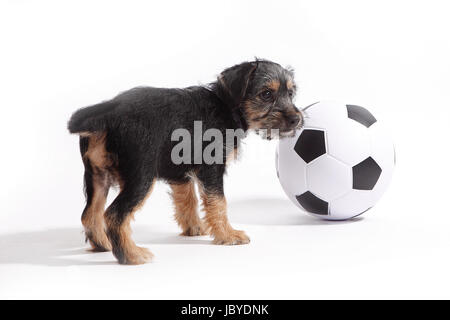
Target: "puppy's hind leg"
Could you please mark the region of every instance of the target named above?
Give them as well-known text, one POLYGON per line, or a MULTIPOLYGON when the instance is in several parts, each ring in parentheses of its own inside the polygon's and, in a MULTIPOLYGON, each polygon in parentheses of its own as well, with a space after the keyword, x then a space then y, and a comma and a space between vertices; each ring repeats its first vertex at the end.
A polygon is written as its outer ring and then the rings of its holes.
POLYGON ((111 250, 111 245, 105 233, 104 216, 106 199, 110 186, 105 176, 94 172, 94 170, 88 158, 84 160, 85 168, 84 180, 85 182, 86 206, 82 215, 82 223, 85 230, 86 240, 89 241, 93 251, 100 252, 111 250))
POLYGON ((188 182, 182 183, 171 183, 170 186, 172 191, 171 194, 175 209, 175 219, 183 231, 180 235, 187 236, 195 236, 206 235, 207 231, 205 226, 198 214, 198 202, 193 180, 189 180, 188 182))
POLYGON ((107 235, 112 245, 112 251, 120 264, 129 264, 134 265, 149 262, 153 256, 151 252, 145 248, 138 247, 131 238, 131 231, 130 222, 133 217, 135 212, 142 206, 152 190, 154 183, 153 179, 146 181, 142 178, 136 178, 132 180, 125 180, 123 188, 117 197, 108 208, 105 215, 105 220, 107 228, 107 235))

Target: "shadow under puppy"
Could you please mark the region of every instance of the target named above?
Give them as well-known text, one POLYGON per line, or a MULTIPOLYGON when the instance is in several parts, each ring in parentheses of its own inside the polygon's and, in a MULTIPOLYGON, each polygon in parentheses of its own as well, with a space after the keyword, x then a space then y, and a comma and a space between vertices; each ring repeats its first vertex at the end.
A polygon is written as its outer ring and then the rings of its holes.
POLYGON ((212 164, 200 163, 187 163, 175 164, 171 158, 172 149, 178 142, 171 139, 174 130, 182 128, 193 134, 195 121, 202 121, 203 131, 212 128, 220 130, 225 136, 226 129, 243 130, 278 129, 280 136, 290 135, 302 122, 302 115, 292 102, 296 89, 293 72, 283 68, 278 64, 263 59, 240 64, 224 70, 215 82, 207 86, 195 86, 182 89, 174 89, 145 87, 135 88, 120 94, 111 100, 78 110, 72 116, 68 124, 69 131, 80 135, 80 151, 85 168, 84 179, 87 204, 81 217, 86 236, 94 251, 112 251, 120 264, 141 264, 151 260, 152 254, 147 249, 136 246, 131 237, 130 221, 152 191, 156 179, 164 180, 170 185, 175 208, 175 217, 185 236, 211 234, 216 244, 235 245, 249 243, 249 238, 244 232, 233 229, 227 218, 223 181, 227 160, 238 150, 242 137, 237 136, 230 149, 224 144, 223 160, 212 164), (119 194, 105 211, 105 205, 108 191, 114 184, 120 187, 119 194), (197 183, 205 214, 204 220, 200 219, 197 211, 198 203, 194 183, 197 183))

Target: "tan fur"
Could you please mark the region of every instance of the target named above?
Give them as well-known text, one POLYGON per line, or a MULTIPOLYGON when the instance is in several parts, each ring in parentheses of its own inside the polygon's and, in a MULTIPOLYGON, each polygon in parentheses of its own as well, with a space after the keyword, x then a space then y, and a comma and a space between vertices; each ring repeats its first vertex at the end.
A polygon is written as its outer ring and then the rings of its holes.
POLYGON ((274 91, 278 91, 280 86, 280 82, 277 80, 273 80, 269 82, 268 87, 269 88, 274 91))
POLYGON ((141 247, 137 246, 132 239, 131 235, 132 233, 130 223, 133 218, 134 220, 134 213, 128 216, 125 220, 122 225, 118 227, 119 232, 120 236, 120 243, 126 258, 126 264, 135 265, 142 264, 152 261, 153 255, 148 249, 141 247))
POLYGON ((84 213, 82 217, 82 223, 84 227, 93 251, 105 251, 103 250, 111 251, 111 245, 106 235, 104 228, 104 216, 106 199, 106 192, 104 184, 100 182, 98 178, 94 177, 93 181, 93 185, 94 189, 92 202, 90 206, 84 213))
POLYGON ((107 175, 105 168, 110 165, 104 143, 105 134, 91 134, 89 137, 89 142, 88 149, 83 158, 88 158, 92 166, 93 172, 93 197, 91 205, 84 213, 82 217, 82 223, 84 227, 93 251, 98 251, 111 250, 111 245, 104 230, 104 218, 105 206, 107 198, 106 197, 109 187, 107 180, 107 175))
POLYGON ((112 163, 108 154, 105 147, 105 133, 101 134, 94 134, 89 136, 89 144, 88 149, 84 156, 84 157, 88 157, 94 167, 102 169, 106 169, 112 165, 112 163))
POLYGON ((107 151, 105 145, 105 140, 106 136, 105 133, 89 133, 89 140, 88 149, 82 158, 88 158, 93 168, 94 174, 96 176, 101 176, 105 178, 110 185, 119 185, 121 191, 123 188, 123 182, 121 177, 117 170, 116 165, 112 159, 111 155, 107 151))
POLYGON ((194 181, 183 184, 170 184, 172 190, 171 194, 175 208, 175 218, 178 224, 182 229, 183 231, 181 235, 186 236, 198 236, 207 234, 206 229, 197 212, 198 202, 195 190, 194 181))
POLYGON ((229 223, 227 216, 227 209, 225 197, 219 195, 207 194, 200 185, 200 193, 203 204, 203 208, 205 212, 205 221, 210 229, 210 233, 214 238, 214 243, 224 245, 235 245, 246 244, 250 242, 249 238, 243 231, 235 230, 232 227, 229 223))

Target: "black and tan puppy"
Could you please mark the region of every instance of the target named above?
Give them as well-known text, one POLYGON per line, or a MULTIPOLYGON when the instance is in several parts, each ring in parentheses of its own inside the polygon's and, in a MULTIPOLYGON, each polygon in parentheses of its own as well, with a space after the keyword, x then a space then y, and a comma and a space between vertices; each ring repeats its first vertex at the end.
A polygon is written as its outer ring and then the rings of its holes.
POLYGON ((278 64, 263 60, 240 64, 224 70, 215 82, 207 86, 196 86, 183 89, 169 89, 146 87, 132 89, 121 94, 109 101, 81 109, 74 113, 68 124, 69 132, 80 134, 80 148, 85 170, 84 178, 87 203, 82 215, 82 219, 87 239, 96 251, 111 250, 121 264, 140 264, 149 261, 153 255, 146 249, 137 247, 131 238, 130 221, 152 191, 156 179, 160 179, 169 183, 172 189, 176 220, 186 236, 211 234, 217 244, 234 245, 245 244, 251 241, 244 232, 233 229, 227 218, 223 181, 226 168, 226 161, 239 147, 241 138, 235 138, 231 149, 224 146, 223 160, 210 164, 196 162, 175 164, 171 157, 172 148, 178 143, 172 140, 172 133, 176 130, 182 128, 192 133, 194 129, 194 121, 201 121, 204 130, 212 128, 220 130, 224 135, 227 129, 241 129, 245 132, 251 129, 279 129, 281 136, 288 134, 302 122, 301 114, 292 101, 296 89, 292 71, 284 69, 278 64), (109 188, 114 185, 120 186, 120 192, 105 212, 105 204, 109 188), (198 184, 205 215, 204 220, 199 218, 194 183, 198 184))

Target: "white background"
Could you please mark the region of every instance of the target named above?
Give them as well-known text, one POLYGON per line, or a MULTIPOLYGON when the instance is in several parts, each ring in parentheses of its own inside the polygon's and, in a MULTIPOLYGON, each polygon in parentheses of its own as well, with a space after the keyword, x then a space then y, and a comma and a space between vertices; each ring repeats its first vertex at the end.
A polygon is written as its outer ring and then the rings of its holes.
POLYGON ((0 131, 1 135, 0 234, 0 298, 367 298, 450 298, 449 285, 450 210, 447 206, 449 183, 450 55, 448 1, 315 1, 70 1, 2 1, 0 8, 0 131), (133 225, 135 241, 153 251, 156 257, 153 263, 140 266, 119 266, 111 253, 89 253, 83 241, 80 217, 84 204, 82 189, 82 164, 79 157, 78 138, 67 133, 66 122, 74 110, 112 97, 119 92, 138 85, 180 87, 211 82, 222 69, 256 56, 295 67, 299 91, 297 105, 301 107, 321 99, 333 99, 366 106, 391 128, 397 151, 397 167, 391 186, 378 205, 361 219, 344 223, 321 222, 300 212, 284 195, 276 177, 274 166, 275 142, 266 142, 254 136, 248 138, 241 160, 231 166, 225 183, 230 218, 234 227, 246 230, 252 240, 249 246, 229 247, 211 245, 209 237, 179 238, 165 184, 159 184, 133 225))

